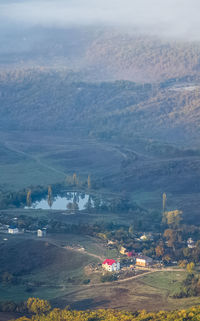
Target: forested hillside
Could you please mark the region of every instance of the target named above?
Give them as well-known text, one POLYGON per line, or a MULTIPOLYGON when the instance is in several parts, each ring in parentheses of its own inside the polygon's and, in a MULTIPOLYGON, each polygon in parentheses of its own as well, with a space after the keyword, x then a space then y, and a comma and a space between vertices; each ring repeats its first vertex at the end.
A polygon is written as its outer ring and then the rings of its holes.
POLYGON ((131 32, 126 34, 115 32, 106 32, 101 36, 95 39, 87 50, 86 55, 89 64, 96 70, 103 69, 108 79, 127 79, 135 81, 159 81, 172 78, 178 78, 187 75, 195 75, 199 74, 200 63, 199 59, 200 47, 198 43, 185 43, 180 41, 161 40, 155 37, 148 37, 131 34, 131 32))
POLYGON ((200 84, 198 78, 191 78, 179 79, 154 85, 150 83, 143 84, 125 81, 90 83, 77 80, 78 74, 62 72, 47 71, 29 71, 17 73, 2 73, 0 81, 0 128, 13 130, 20 129, 43 130, 47 131, 56 130, 65 130, 71 128, 90 136, 108 140, 113 140, 130 143, 134 139, 140 137, 151 138, 168 142, 190 144, 197 141, 199 136, 200 110, 200 96, 199 92, 200 84))
POLYGON ((5 32, 1 32, 0 64, 2 68, 6 68, 10 70, 14 67, 18 69, 33 67, 46 67, 58 70, 65 68, 72 71, 81 72, 83 78, 89 81, 97 81, 129 80, 139 82, 150 82, 161 81, 172 78, 177 78, 189 75, 199 75, 200 69, 200 63, 199 58, 200 50, 200 46, 198 42, 184 42, 180 40, 164 39, 160 39, 156 37, 137 34, 132 29, 126 30, 121 30, 114 28, 99 27, 65 28, 57 28, 33 27, 24 30, 15 25, 15 28, 10 27, 5 32))

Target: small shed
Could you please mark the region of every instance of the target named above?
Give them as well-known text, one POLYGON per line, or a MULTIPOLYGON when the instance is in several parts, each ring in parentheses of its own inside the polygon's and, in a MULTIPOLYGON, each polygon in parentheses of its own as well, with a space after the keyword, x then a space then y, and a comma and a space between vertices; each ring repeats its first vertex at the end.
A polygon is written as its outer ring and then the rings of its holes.
POLYGON ((46 229, 38 229, 37 232, 37 236, 40 237, 45 237, 46 235, 46 229))
POLYGON ((192 249, 196 247, 196 245, 192 238, 188 238, 187 243, 188 248, 191 248, 192 249))
POLYGON ((15 226, 9 226, 8 229, 8 233, 11 234, 18 234, 19 233, 19 229, 15 226))

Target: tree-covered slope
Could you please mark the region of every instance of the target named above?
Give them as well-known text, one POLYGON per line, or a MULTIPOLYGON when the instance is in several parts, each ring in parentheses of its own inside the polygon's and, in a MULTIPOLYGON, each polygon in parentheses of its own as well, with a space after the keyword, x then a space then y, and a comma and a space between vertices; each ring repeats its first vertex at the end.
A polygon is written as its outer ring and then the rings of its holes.
POLYGON ((128 79, 134 81, 159 81, 174 78, 182 77, 189 74, 191 75, 195 75, 199 74, 200 63, 199 59, 200 47, 199 43, 185 42, 161 39, 155 37, 136 35, 131 33, 113 32, 108 31, 104 33, 93 41, 87 50, 86 55, 88 60, 88 64, 94 68, 94 70, 103 70, 108 79, 128 79))
POLYGON ((72 70, 81 72, 83 77, 89 81, 95 80, 102 81, 126 80, 147 82, 156 81, 160 81, 172 78, 178 78, 187 75, 199 75, 200 69, 200 63, 199 59, 200 49, 199 43, 190 41, 184 42, 180 40, 165 39, 137 34, 132 30, 122 30, 114 28, 97 27, 55 28, 35 27, 23 28, 17 25, 12 25, 4 30, 0 31, 1 44, 0 53, 0 67, 12 70, 14 66, 19 69, 26 67, 46 67, 59 70, 65 68, 72 70))
POLYGON ((57 129, 63 130, 68 126, 87 127, 88 123, 104 116, 106 112, 111 112, 117 109, 121 109, 140 102, 151 96, 151 85, 144 86, 129 82, 99 83, 97 84, 93 83, 75 82, 69 81, 67 76, 59 73, 34 73, 30 72, 24 76, 21 75, 14 78, 12 74, 2 79, 0 84, 1 128, 21 128, 38 129, 42 130, 57 129))
POLYGON ((76 76, 72 73, 43 71, 32 71, 18 74, 9 73, 1 75, 0 84, 0 129, 7 130, 43 130, 48 131, 57 130, 64 131, 70 128, 80 134, 84 133, 92 137, 129 143, 137 137, 150 138, 167 142, 180 142, 190 144, 197 140, 199 135, 200 109, 199 80, 178 80, 171 83, 149 84, 141 84, 125 81, 94 83, 75 81, 76 76))
MULTIPOLYGON (((144 310, 138 312, 132 313, 124 311, 106 310, 88 311, 82 312, 84 311, 74 311, 55 309, 45 314, 37 315, 30 318, 22 318, 16 320, 20 321, 30 321, 28 320, 37 321, 53 321, 57 320, 68 321, 87 321, 91 320, 100 321, 108 320, 119 321, 139 321, 143 320, 162 321, 160 320, 179 321, 188 320, 195 321, 199 320, 200 309, 197 305, 197 307, 191 307, 193 308, 177 311, 169 312, 165 311, 161 311, 156 313, 149 313, 144 310)), ((39 310, 49 310, 48 302, 44 302, 39 305, 41 309, 39 310)), ((37 311, 37 306, 33 309, 37 311)))

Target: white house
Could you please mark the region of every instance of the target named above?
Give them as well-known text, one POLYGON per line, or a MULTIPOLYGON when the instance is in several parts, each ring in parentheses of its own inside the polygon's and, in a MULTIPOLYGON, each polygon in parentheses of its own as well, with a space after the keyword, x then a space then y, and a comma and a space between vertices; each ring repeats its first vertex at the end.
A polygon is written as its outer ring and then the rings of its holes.
POLYGON ((152 264, 153 261, 152 258, 142 255, 140 255, 136 257, 136 265, 144 267, 149 266, 151 264, 152 264))
POLYGON ((193 238, 188 238, 187 243, 188 248, 195 248, 196 246, 195 242, 191 239, 193 238))
POLYGON ((46 235, 46 229, 41 229, 43 230, 39 229, 37 231, 37 236, 40 237, 45 237, 46 235))
POLYGON ((147 241, 148 239, 147 235, 145 234, 143 234, 140 238, 141 241, 147 241))
POLYGON ((140 241, 146 241, 153 240, 153 235, 150 233, 146 233, 148 234, 144 233, 142 236, 141 234, 140 241))
POLYGON ((119 271, 120 269, 120 263, 115 261, 116 260, 111 259, 107 259, 102 263, 102 267, 106 270, 110 272, 119 271))
POLYGON ((10 226, 9 228, 8 226, 8 233, 11 234, 15 234, 19 233, 19 229, 18 228, 14 226, 10 226))

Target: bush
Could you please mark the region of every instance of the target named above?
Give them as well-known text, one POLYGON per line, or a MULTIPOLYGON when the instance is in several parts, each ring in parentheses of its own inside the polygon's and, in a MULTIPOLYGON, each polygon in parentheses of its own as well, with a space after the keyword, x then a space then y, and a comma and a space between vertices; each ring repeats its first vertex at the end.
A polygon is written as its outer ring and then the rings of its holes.
POLYGON ((102 283, 106 282, 110 282, 118 280, 117 279, 117 275, 115 274, 109 274, 111 273, 103 275, 102 275, 100 279, 100 280, 102 283))
POLYGON ((84 279, 83 281, 83 285, 84 283, 85 285, 90 283, 90 279, 84 279))

